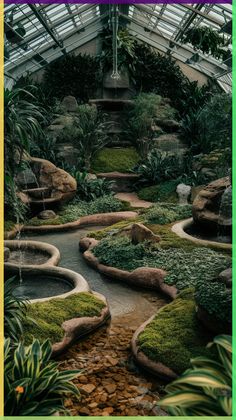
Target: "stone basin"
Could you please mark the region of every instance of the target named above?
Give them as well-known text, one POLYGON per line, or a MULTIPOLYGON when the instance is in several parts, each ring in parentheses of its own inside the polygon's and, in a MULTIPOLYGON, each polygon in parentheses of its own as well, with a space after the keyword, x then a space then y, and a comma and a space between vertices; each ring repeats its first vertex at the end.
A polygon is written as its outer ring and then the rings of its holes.
MULTIPOLYGON (((14 295, 25 299, 30 303, 41 302, 53 299, 54 298, 65 298, 75 293, 85 292, 89 292, 90 288, 86 280, 79 274, 71 270, 64 268, 52 266, 44 267, 25 266, 22 272, 22 282, 19 277, 16 277, 16 286, 13 292, 14 295)), ((5 279, 11 278, 12 274, 9 270, 5 277, 5 279)))
POLYGON ((5 240, 4 243, 4 247, 8 249, 9 251, 6 258, 5 265, 4 263, 5 272, 13 274, 19 272, 19 267, 20 265, 23 272, 27 267, 33 267, 37 266, 44 267, 53 266, 57 265, 60 259, 60 253, 58 249, 54 246, 43 242, 36 241, 14 240, 5 240))
POLYGON ((24 194, 28 194, 31 197, 37 199, 42 199, 51 197, 51 188, 43 187, 39 187, 41 188, 35 188, 22 190, 24 194))

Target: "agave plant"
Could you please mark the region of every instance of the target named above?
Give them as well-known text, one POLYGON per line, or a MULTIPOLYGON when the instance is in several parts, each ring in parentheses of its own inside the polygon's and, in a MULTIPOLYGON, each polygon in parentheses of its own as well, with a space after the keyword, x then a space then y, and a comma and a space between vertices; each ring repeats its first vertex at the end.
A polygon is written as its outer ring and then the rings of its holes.
POLYGON ((168 410, 169 414, 175 416, 232 416, 232 336, 221 335, 214 338, 213 343, 209 343, 207 346, 215 348, 217 354, 215 358, 199 357, 191 360, 192 368, 188 369, 182 376, 170 384, 166 387, 167 395, 157 404, 168 410))
POLYGON ((5 365, 4 376, 4 402, 5 416, 49 416, 58 411, 66 412, 63 402, 67 392, 79 397, 78 388, 70 381, 78 375, 78 370, 71 370, 59 371, 57 362, 50 361, 52 348, 48 339, 41 345, 38 340, 34 340, 30 346, 26 347, 20 342, 15 350, 12 349, 9 337, 4 344, 5 365))
POLYGON ((4 287, 4 336, 11 338, 15 342, 17 342, 23 333, 22 321, 25 319, 27 311, 27 302, 13 296, 12 292, 16 281, 16 277, 12 277, 5 282, 4 287))

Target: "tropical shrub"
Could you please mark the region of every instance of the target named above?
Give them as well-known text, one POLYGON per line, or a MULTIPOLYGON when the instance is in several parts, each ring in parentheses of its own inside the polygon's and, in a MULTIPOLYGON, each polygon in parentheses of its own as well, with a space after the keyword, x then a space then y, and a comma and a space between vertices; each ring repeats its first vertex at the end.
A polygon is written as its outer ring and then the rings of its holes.
POLYGON ((208 283, 207 288, 204 281, 198 281, 196 289, 195 297, 197 304, 206 310, 209 314, 213 316, 220 321, 225 321, 232 324, 232 289, 226 287, 226 285, 216 279, 216 280, 208 283))
POLYGON ((44 90, 48 91, 52 97, 56 97, 61 101, 65 96, 70 95, 75 96, 79 102, 86 102, 90 98, 95 96, 96 89, 97 89, 100 77, 99 64, 98 59, 86 54, 80 54, 76 55, 72 54, 68 54, 50 63, 45 69, 43 84, 44 90))
POLYGON ((104 178, 91 178, 88 173, 76 171, 73 175, 77 182, 77 190, 76 195, 80 200, 89 201, 95 200, 97 198, 102 197, 106 195, 112 194, 112 190, 113 182, 108 180, 104 178))
POLYGON ((30 154, 35 157, 39 157, 39 158, 48 160, 57 166, 59 159, 58 159, 56 151, 55 152, 57 140, 56 139, 49 135, 45 135, 45 136, 37 138, 34 142, 31 142, 30 147, 30 154))
POLYGON ((215 149, 223 148, 232 147, 232 100, 231 96, 225 93, 221 93, 213 96, 210 99, 202 109, 199 116, 199 129, 200 137, 199 139, 201 150, 205 153, 209 152, 215 149))
POLYGON ((191 360, 192 367, 185 372, 181 377, 174 381, 166 387, 167 395, 158 402, 158 405, 167 409, 170 415, 175 416, 232 416, 232 336, 221 335, 214 338, 213 343, 208 344, 208 347, 215 348, 216 354, 214 358, 204 357, 197 357, 191 360))
POLYGON ((50 342, 47 340, 41 346, 38 340, 34 340, 30 346, 24 347, 22 343, 19 343, 16 349, 12 351, 10 339, 6 339, 4 345, 5 366, 4 373, 4 412, 5 416, 50 416, 58 411, 66 413, 64 402, 65 396, 69 393, 78 396, 79 394, 78 388, 70 381, 78 375, 79 370, 67 371, 59 371, 57 368, 57 362, 50 361, 52 350, 50 342))
POLYGON ((25 319, 27 312, 27 303, 21 299, 14 296, 12 292, 16 283, 16 277, 13 277, 5 281, 4 288, 4 335, 7 339, 8 337, 14 342, 18 342, 21 337, 23 333, 23 320, 25 319))
POLYGON ((130 110, 126 111, 126 122, 127 120, 126 134, 127 140, 132 141, 136 148, 142 158, 146 158, 147 154, 151 151, 154 146, 155 128, 155 124, 156 120, 173 119, 176 115, 176 111, 160 96, 153 93, 140 93, 134 100, 133 106, 130 110))
POLYGON ((91 106, 86 104, 78 106, 78 117, 75 123, 76 135, 71 138, 70 141, 79 152, 79 154, 84 164, 84 168, 87 172, 90 168, 91 162, 92 159, 99 150, 102 149, 109 140, 105 130, 109 127, 109 123, 106 119, 106 115, 99 112, 96 106, 91 106))
POLYGON ((14 176, 17 172, 20 166, 24 150, 29 151, 30 142, 39 136, 42 132, 40 125, 44 117, 41 109, 33 103, 34 96, 29 92, 22 89, 15 89, 11 90, 5 89, 4 94, 4 136, 5 158, 4 162, 5 168, 5 173, 8 175, 14 176))
POLYGON ((186 31, 182 34, 181 39, 182 43, 188 43, 192 44, 195 50, 198 50, 205 54, 209 54, 218 59, 226 60, 231 54, 230 50, 226 50, 224 47, 228 46, 230 41, 227 40, 223 35, 219 34, 217 30, 215 30, 208 26, 193 26, 186 31))
POLYGON ((141 176, 139 182, 146 184, 151 184, 151 185, 159 183, 166 180, 174 179, 180 176, 182 172, 183 167, 182 166, 182 162, 178 156, 160 152, 159 150, 155 149, 148 153, 147 158, 144 163, 138 166, 134 171, 141 176))

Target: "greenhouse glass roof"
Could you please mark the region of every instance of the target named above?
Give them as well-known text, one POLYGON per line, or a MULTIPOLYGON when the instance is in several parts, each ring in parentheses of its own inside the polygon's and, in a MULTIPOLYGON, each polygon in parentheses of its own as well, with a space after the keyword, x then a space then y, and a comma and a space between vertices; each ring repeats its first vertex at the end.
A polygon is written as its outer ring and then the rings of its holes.
MULTIPOLYGON (((5 5, 5 75, 16 79, 28 72, 35 72, 61 56, 69 53, 97 37, 110 16, 111 10, 111 5, 107 4, 100 5, 96 4, 44 4, 36 3, 34 4, 11 4, 5 5)), ((119 15, 131 33, 139 40, 145 42, 161 51, 170 55, 209 76, 216 78, 221 85, 226 91, 230 91, 232 83, 231 72, 231 58, 223 62, 209 55, 198 53, 199 57, 196 63, 193 59, 194 50, 191 44, 183 44, 180 40, 182 35, 191 27, 207 26, 219 31, 229 42, 229 46, 231 50, 232 30, 232 4, 208 4, 127 4, 119 5, 119 15)))

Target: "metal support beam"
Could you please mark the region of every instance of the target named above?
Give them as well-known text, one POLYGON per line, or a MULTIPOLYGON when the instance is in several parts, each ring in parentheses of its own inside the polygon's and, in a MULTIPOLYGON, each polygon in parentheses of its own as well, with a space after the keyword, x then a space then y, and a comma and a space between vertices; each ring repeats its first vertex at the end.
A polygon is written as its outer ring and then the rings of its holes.
POLYGON ((183 35, 187 30, 194 20, 198 15, 197 15, 197 11, 201 10, 203 6, 203 4, 199 4, 195 7, 195 11, 192 11, 192 12, 189 16, 181 29, 179 30, 174 39, 175 41, 179 41, 183 35))
POLYGON ((59 48, 62 50, 63 54, 67 54, 65 53, 67 52, 63 51, 63 43, 62 41, 57 39, 52 30, 48 25, 45 19, 41 14, 40 12, 34 4, 29 4, 29 6, 42 25, 43 25, 47 32, 51 37, 59 48))

